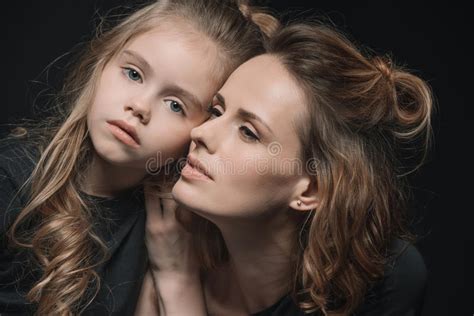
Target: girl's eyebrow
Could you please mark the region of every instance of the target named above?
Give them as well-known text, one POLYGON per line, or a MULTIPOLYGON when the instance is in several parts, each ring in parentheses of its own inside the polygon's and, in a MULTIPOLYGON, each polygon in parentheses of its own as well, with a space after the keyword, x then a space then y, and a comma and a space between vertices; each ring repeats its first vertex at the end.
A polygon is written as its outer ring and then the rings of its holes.
POLYGON ((152 68, 146 60, 138 53, 134 51, 130 50, 125 50, 121 53, 124 55, 128 55, 127 56, 133 59, 143 68, 144 68, 144 71, 153 73, 153 69, 152 68))
MULTIPOLYGON (((171 85, 165 88, 167 93, 174 94, 178 95, 188 100, 188 102, 192 105, 196 107, 200 110, 204 107, 196 96, 190 92, 176 85, 171 85)), ((134 51, 130 50, 123 50, 123 54, 128 56, 128 57, 133 59, 142 67, 145 72, 153 73, 153 69, 147 61, 138 53, 134 51)))
POLYGON ((179 86, 175 85, 168 85, 164 90, 166 94, 170 94, 177 95, 187 100, 192 106, 196 108, 196 110, 201 110, 203 109, 203 105, 195 95, 179 86))

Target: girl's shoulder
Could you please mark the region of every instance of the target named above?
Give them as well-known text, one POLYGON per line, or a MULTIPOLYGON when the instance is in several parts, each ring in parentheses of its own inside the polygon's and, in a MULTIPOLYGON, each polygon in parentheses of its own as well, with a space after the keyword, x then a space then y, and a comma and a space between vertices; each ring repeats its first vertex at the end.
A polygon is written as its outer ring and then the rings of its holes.
POLYGON ((25 138, 9 138, 0 140, 0 229, 0 233, 4 234, 7 229, 27 201, 28 189, 25 185, 33 170, 39 157, 40 153, 39 149, 32 142, 25 138))
POLYGON ((26 180, 33 170, 40 155, 39 147, 32 141, 26 137, 18 138, 9 137, 5 139, 0 140, 0 177, 7 177, 16 184, 22 183, 26 180))

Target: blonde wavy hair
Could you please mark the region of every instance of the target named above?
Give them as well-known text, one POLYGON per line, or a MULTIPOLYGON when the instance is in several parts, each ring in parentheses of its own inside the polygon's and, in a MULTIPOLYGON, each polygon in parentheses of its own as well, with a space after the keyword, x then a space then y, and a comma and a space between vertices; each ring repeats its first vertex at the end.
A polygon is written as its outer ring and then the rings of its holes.
POLYGON ((178 18, 192 26, 197 32, 213 41, 219 49, 221 66, 214 79, 221 83, 240 64, 263 51, 263 34, 257 24, 265 24, 264 31, 273 31, 278 25, 276 20, 260 11, 258 17, 238 10, 249 7, 241 1, 195 0, 164 0, 143 6, 111 28, 104 30, 102 23, 97 29, 97 35, 90 41, 67 77, 57 106, 64 109, 60 119, 53 119, 36 131, 47 141, 33 172, 25 186, 29 191, 29 200, 11 226, 8 233, 14 247, 29 249, 34 255, 35 263, 41 267, 42 275, 27 294, 27 299, 38 304, 37 315, 69 315, 82 312, 92 301, 100 288, 100 278, 94 269, 107 259, 107 247, 93 230, 94 214, 79 193, 83 181, 82 172, 90 161, 93 148, 89 138, 86 120, 89 107, 94 96, 98 81, 105 66, 131 39, 150 30, 162 21, 178 18))
MULTIPOLYGON (((406 154, 412 155, 415 149, 418 159, 410 171, 416 170, 426 158, 431 138, 431 116, 433 109, 432 93, 426 82, 396 64, 387 57, 374 56, 359 49, 335 29, 320 23, 301 23, 283 27, 267 41, 266 52, 278 58, 304 91, 307 102, 306 110, 298 123, 299 137, 303 150, 301 156, 310 170, 317 185, 320 204, 300 224, 299 235, 295 237, 296 263, 290 291, 304 312, 328 315, 350 315, 362 302, 371 285, 383 277, 384 267, 389 258, 390 241, 396 237, 412 242, 416 237, 409 232, 406 213, 409 191, 406 182, 406 154)), ((228 253, 218 228, 207 220, 194 216, 189 227, 196 235, 195 242, 204 271, 215 268, 228 259, 228 253)))

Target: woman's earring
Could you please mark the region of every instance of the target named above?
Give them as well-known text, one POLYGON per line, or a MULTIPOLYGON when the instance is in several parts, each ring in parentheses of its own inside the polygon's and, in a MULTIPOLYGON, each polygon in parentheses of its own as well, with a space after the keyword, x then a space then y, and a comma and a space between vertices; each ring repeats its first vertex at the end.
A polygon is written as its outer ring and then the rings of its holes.
POLYGON ((302 203, 299 199, 297 202, 298 207, 299 205, 300 207, 302 203))

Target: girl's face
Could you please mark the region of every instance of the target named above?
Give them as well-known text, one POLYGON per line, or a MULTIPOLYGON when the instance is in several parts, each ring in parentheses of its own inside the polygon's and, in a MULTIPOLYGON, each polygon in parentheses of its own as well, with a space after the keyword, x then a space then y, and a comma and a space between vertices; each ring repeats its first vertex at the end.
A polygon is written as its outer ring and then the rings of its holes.
POLYGON ((122 167, 141 168, 144 173, 146 167, 159 167, 174 159, 184 155, 190 141, 190 130, 201 123, 209 116, 204 109, 211 99, 213 94, 219 87, 214 71, 218 59, 216 47, 211 41, 194 33, 180 32, 174 24, 171 31, 166 27, 157 28, 136 37, 104 67, 87 119, 89 131, 95 150, 107 162, 122 167))
POLYGON ((297 135, 298 122, 302 122, 305 111, 305 100, 300 88, 276 57, 269 55, 264 55, 252 59, 239 67, 230 77, 213 99, 210 120, 191 131, 192 143, 188 161, 182 172, 180 179, 173 188, 173 194, 178 201, 194 210, 199 214, 211 220, 217 217, 234 217, 247 218, 267 214, 269 210, 293 207, 296 194, 308 178, 304 165, 300 158, 301 145, 297 135))

